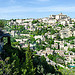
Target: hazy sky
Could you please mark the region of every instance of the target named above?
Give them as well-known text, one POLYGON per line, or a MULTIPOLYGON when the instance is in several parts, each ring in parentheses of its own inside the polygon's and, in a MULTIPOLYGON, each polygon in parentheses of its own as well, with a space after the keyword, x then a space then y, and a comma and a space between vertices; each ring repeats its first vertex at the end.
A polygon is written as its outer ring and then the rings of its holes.
POLYGON ((47 17, 52 14, 58 14, 62 12, 64 14, 66 14, 72 18, 75 18, 75 0, 0 0, 0 19, 10 19, 14 18, 12 19, 18 18, 22 19, 23 18, 38 18, 47 17))

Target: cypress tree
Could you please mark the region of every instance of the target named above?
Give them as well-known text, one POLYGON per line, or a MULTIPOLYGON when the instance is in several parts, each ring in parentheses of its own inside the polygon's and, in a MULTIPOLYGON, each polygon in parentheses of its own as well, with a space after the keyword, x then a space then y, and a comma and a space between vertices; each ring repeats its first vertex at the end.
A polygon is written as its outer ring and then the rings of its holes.
POLYGON ((26 64, 26 67, 25 65, 27 72, 26 70, 26 75, 35 75, 35 68, 33 66, 33 62, 31 56, 32 58, 32 53, 30 49, 30 44, 28 42, 28 47, 26 53, 26 62, 25 60, 26 64))

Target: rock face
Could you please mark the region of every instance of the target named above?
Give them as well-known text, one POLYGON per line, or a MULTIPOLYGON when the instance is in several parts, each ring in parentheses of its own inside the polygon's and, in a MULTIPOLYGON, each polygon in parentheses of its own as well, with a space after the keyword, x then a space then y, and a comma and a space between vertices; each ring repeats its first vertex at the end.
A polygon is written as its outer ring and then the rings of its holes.
POLYGON ((3 33, 0 29, 0 53, 2 50, 3 45, 2 42, 2 37, 3 33))
POLYGON ((10 44, 11 43, 10 38, 10 34, 6 33, 6 35, 0 28, 0 54, 2 52, 3 44, 4 46, 3 37, 7 37, 8 39, 8 44, 10 44))

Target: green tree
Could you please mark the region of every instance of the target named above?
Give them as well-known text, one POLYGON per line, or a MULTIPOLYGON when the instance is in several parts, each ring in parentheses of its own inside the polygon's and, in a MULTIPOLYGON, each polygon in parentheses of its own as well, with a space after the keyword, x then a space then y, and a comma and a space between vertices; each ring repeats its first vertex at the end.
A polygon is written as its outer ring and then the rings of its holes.
POLYGON ((55 31, 52 27, 50 30, 52 36, 55 32, 55 31))
POLYGON ((12 65, 8 64, 8 62, 10 58, 8 57, 4 60, 6 61, 0 60, 0 75, 9 75, 7 74, 11 75, 11 66, 12 65))
POLYGON ((30 45, 28 43, 28 47, 26 53, 26 59, 24 64, 23 64, 25 67, 26 68, 22 70, 24 71, 26 75, 35 75, 35 68, 33 66, 33 62, 31 56, 32 58, 32 53, 30 49, 30 45))
POLYGON ((0 20, 0 27, 3 28, 4 26, 4 21, 0 20))
POLYGON ((38 20, 34 20, 33 19, 32 24, 39 23, 39 21, 38 20))
POLYGON ((61 35, 57 34, 56 39, 58 39, 58 40, 62 38, 59 36, 61 35))
POLYGON ((75 24, 73 26, 75 29, 75 24))
POLYGON ((17 75, 19 73, 20 67, 19 68, 20 64, 20 59, 19 58, 16 54, 12 54, 12 58, 10 59, 14 60, 14 64, 12 70, 13 75, 17 75))
MULTIPOLYGON (((13 61, 10 65, 9 61, 10 62, 9 58, 10 60, 10 57, 8 57, 3 61, 2 59, 0 62, 0 75, 16 75, 20 72, 19 71, 17 66, 19 66, 18 63, 18 61, 17 60, 13 60, 13 61)), ((15 58, 17 59, 16 56, 15 58)))

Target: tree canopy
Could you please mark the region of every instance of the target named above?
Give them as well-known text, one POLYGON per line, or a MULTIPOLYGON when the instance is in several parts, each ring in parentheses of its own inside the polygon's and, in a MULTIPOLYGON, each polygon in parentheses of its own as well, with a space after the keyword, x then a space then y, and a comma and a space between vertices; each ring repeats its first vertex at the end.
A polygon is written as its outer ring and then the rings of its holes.
POLYGON ((2 20, 0 20, 0 27, 3 28, 4 26, 4 21, 2 20))

